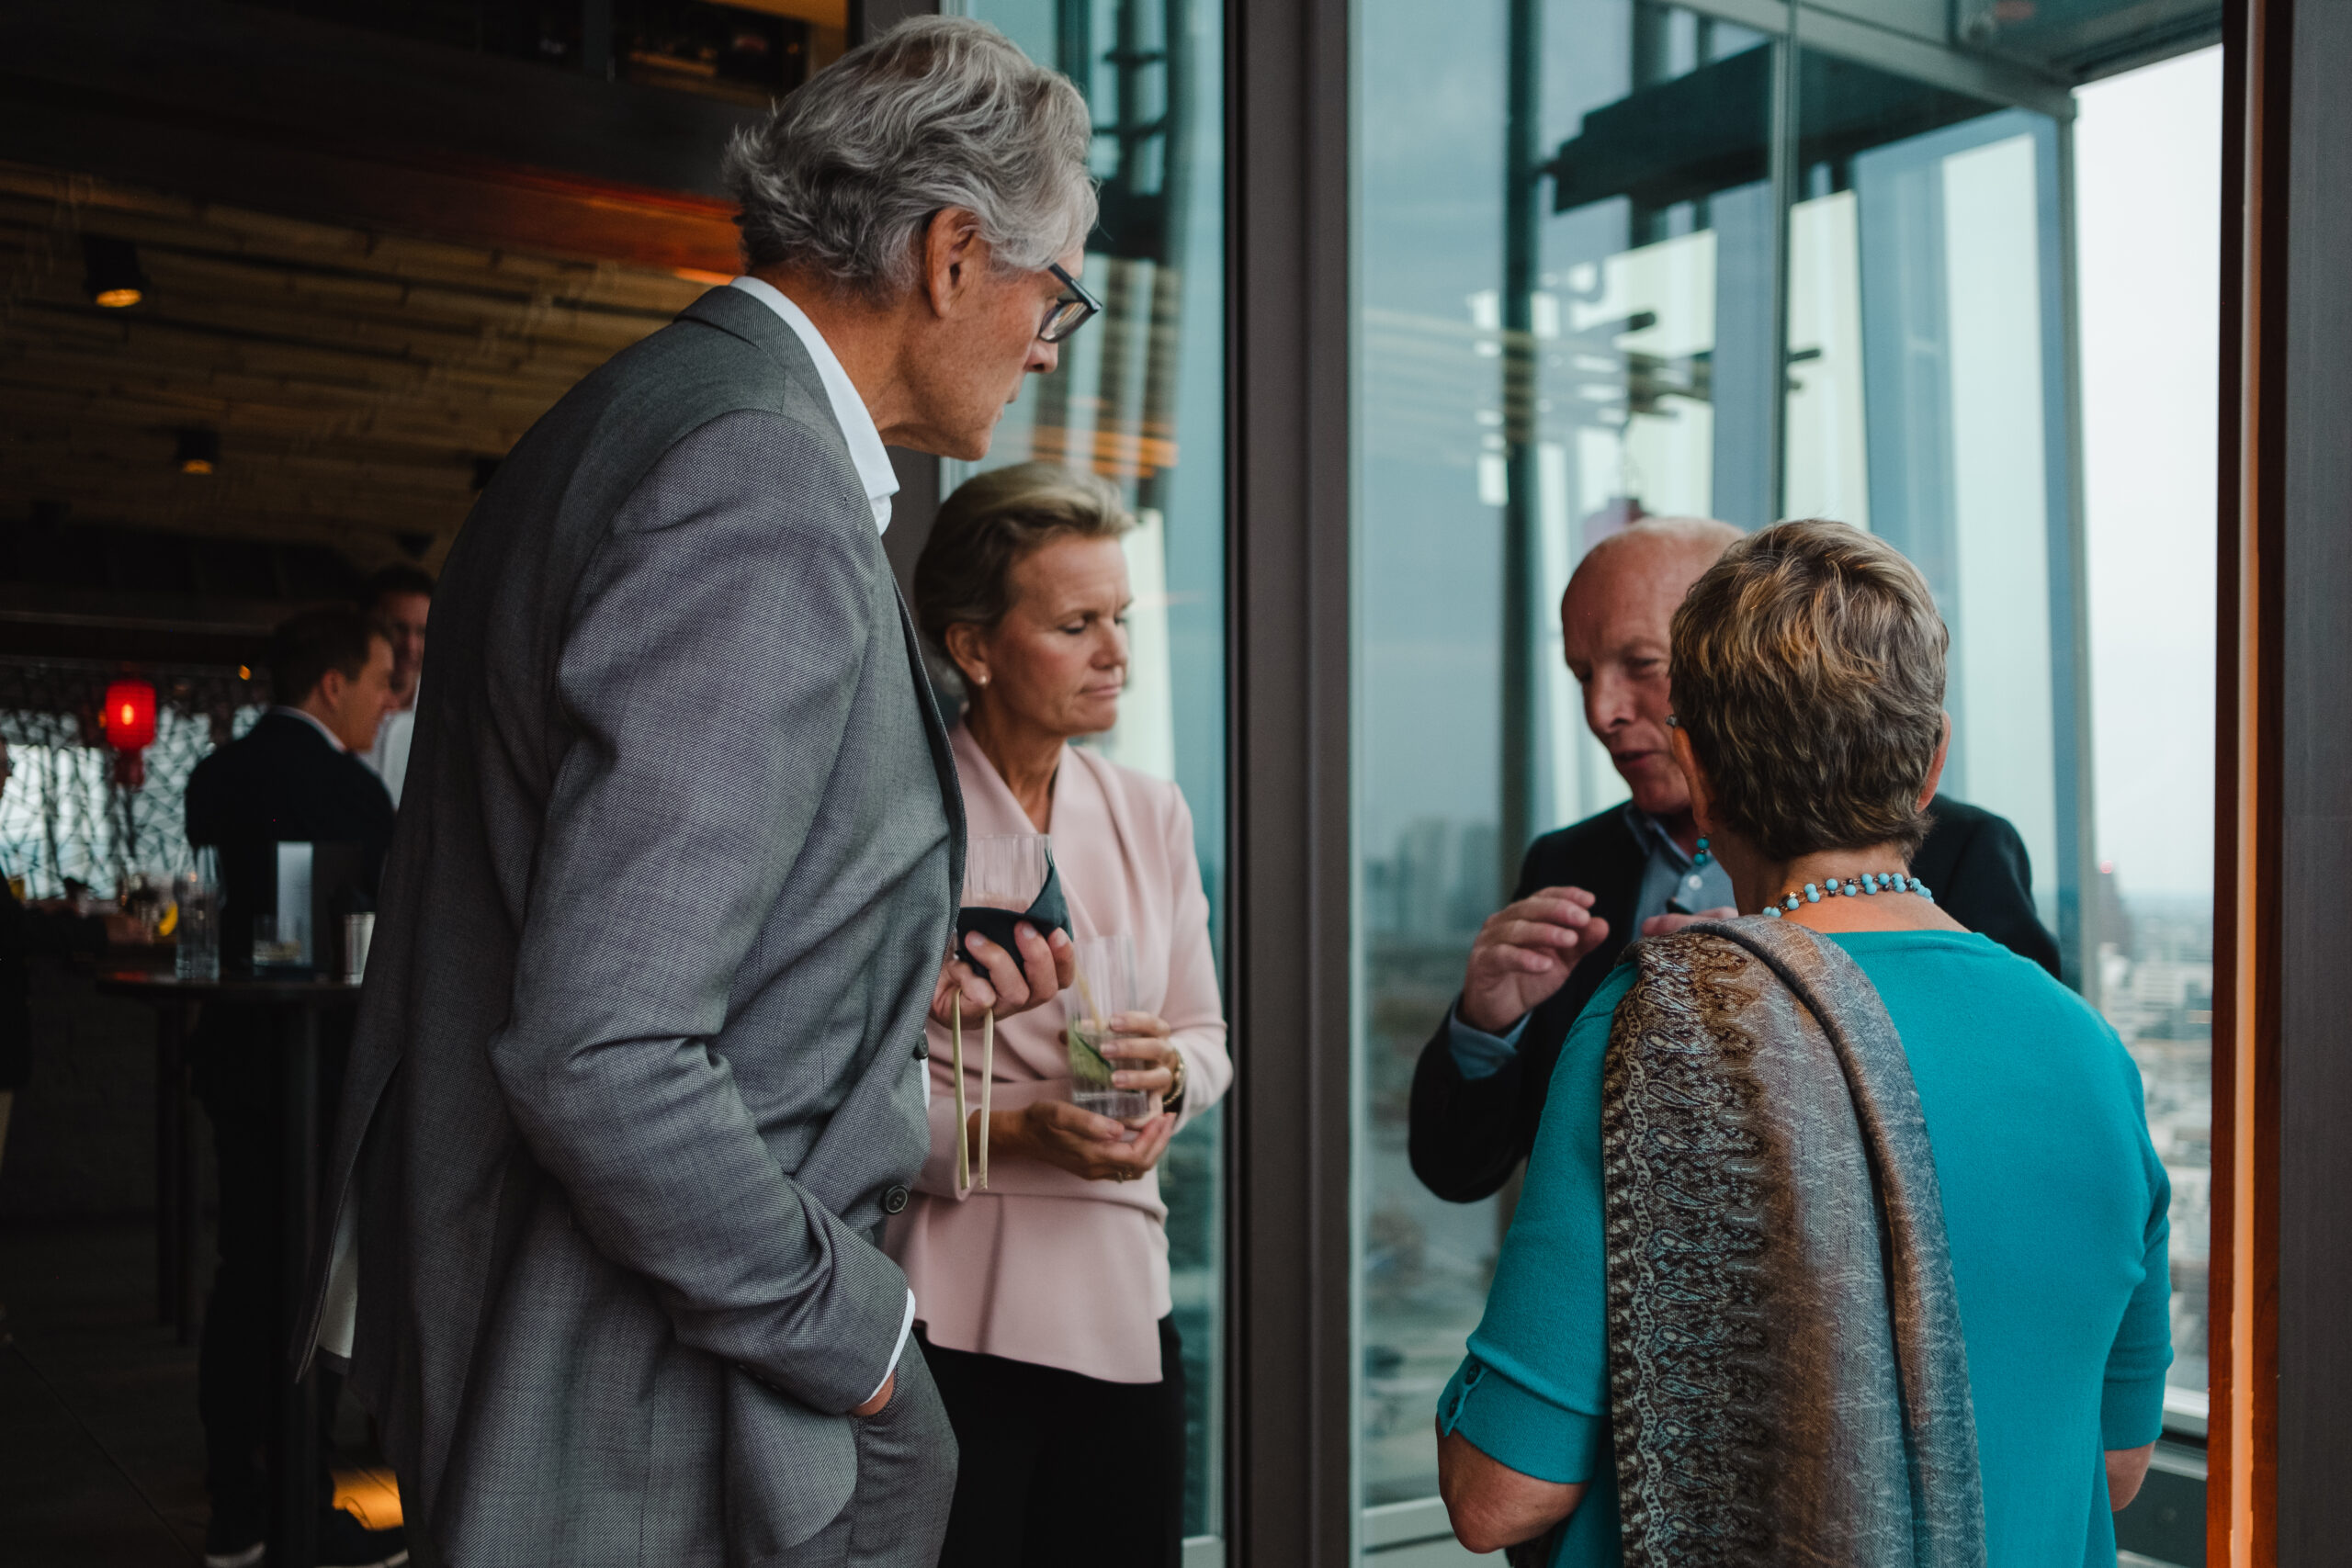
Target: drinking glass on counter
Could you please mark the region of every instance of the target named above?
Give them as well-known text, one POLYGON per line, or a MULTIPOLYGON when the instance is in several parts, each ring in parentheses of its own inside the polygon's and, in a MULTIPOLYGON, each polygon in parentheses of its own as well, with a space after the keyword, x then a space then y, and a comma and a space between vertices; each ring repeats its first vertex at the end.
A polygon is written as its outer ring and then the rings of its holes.
POLYGON ((305 964, 309 957, 308 919, 297 914, 256 914, 253 919, 252 961, 256 976, 305 964))
POLYGON ((173 900, 176 910, 174 931, 176 940, 175 972, 180 979, 209 982, 220 979, 220 874, 216 852, 209 845, 197 848, 193 862, 174 877, 173 900))

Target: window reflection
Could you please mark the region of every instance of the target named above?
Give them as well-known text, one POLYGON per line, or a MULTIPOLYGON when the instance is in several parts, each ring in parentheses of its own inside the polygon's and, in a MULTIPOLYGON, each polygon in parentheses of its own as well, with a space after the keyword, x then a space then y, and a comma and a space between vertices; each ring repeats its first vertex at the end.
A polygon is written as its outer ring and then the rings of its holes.
POLYGON ((2048 118, 1920 85, 1866 67, 1807 52, 1802 63, 1795 199, 1790 216, 1783 514, 1834 517, 1881 533, 1921 567, 1952 635, 1946 702, 1955 726, 1943 791, 2009 818, 2028 845, 2041 919, 2059 934, 2070 977, 2080 983, 2080 825, 2075 807, 2075 621, 2056 178, 2057 130, 2048 118))
MULTIPOLYGON (((1141 525, 1125 539, 1132 592, 1129 680, 1117 728, 1091 743, 1118 762, 1179 784, 1194 818, 1195 846, 1210 902, 1213 936, 1224 928, 1224 564, 1221 10, 1208 0, 967 0, 964 12, 997 26, 1035 59, 1067 73, 1085 93, 1094 122, 1093 171, 1101 182, 1101 220, 1088 242, 1083 280, 1105 310, 1065 344, 1055 373, 1030 378, 1004 418, 983 464, 942 464, 947 488, 980 468, 1039 457, 1093 471, 1118 483, 1141 525)), ((1175 1322, 1183 1345, 1188 1393, 1187 1534, 1216 1534, 1220 1506, 1222 1109, 1192 1121, 1171 1144, 1161 1168, 1175 1322)), ((1235 1040, 1236 1061, 1246 1064, 1251 1043, 1235 1040)))
POLYGON ((1364 1504, 1400 1502, 1434 1492, 1431 1405, 1480 1313, 1511 1194, 1461 1206, 1430 1196, 1407 1164, 1408 1099, 1414 1060, 1452 1002, 1476 929, 1504 897, 1528 837, 1623 800, 1625 789, 1583 724, 1579 694, 1562 660, 1555 607, 1577 560, 1598 540, 1641 514, 1715 513, 1755 526, 1768 518, 1773 227, 1768 171, 1771 51, 1759 35, 1675 7, 1593 0, 1448 8, 1370 0, 1359 6, 1365 112, 1359 120, 1358 746, 1364 1200, 1361 1461, 1364 1504), (1514 47, 1541 62, 1534 99, 1514 121, 1508 77, 1514 47))
POLYGON ((1611 807, 1627 793, 1583 723, 1579 691, 1562 662, 1556 605, 1574 566, 1595 543, 1641 515, 1711 514, 1751 529, 1781 516, 1831 516, 1885 535, 1923 568, 1952 631, 1951 794, 2008 817, 2030 847, 2041 915, 2079 972, 2085 831, 2076 803, 2086 715, 2077 697, 2075 578, 2057 176, 2054 122, 1645 0, 1493 0, 1437 14, 1404 0, 1358 0, 1358 85, 1357 786, 1361 921, 1362 1496, 1367 1506, 1428 1495, 1435 1483, 1430 1404, 1477 1319, 1512 1193, 1463 1207, 1431 1198, 1407 1166, 1408 1096, 1414 1061, 1447 1012, 1478 923, 1500 903, 1530 839, 1611 807), (1536 62, 1531 95, 1512 62, 1536 62))

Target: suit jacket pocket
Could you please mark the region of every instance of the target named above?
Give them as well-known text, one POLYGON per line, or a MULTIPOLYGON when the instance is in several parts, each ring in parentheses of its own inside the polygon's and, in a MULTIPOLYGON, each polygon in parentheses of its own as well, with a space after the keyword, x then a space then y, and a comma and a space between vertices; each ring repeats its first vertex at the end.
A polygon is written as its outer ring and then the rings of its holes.
POLYGON ((818 1534, 839 1515, 855 1489, 858 1468, 854 1434, 850 1417, 824 1415, 766 1385, 740 1367, 729 1367, 726 1382, 724 1480, 730 1562, 766 1562, 818 1534))

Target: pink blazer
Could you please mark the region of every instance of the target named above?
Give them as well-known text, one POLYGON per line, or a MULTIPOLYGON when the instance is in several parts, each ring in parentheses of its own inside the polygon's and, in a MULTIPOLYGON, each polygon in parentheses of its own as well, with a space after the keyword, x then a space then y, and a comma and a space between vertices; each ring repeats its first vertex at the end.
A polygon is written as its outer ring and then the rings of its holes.
MULTIPOLYGON (((991 1151, 989 1188, 956 1196, 953 1054, 947 1030, 930 1026, 931 1149, 909 1207, 889 1222, 885 1247, 905 1269, 933 1344, 1063 1369, 1111 1382, 1158 1382, 1161 1374, 1157 1323, 1172 1305, 1159 1170, 1136 1182, 1089 1181, 1051 1165, 991 1151)), ((1078 938, 1130 933, 1135 943, 1140 1006, 1166 1019, 1187 1067, 1186 1120, 1216 1101, 1233 1077, 1188 807, 1177 787, 1066 746, 1055 786, 1050 840, 1078 938)), ((1068 1100, 1070 1092, 1058 1001, 1003 1022, 996 1032, 992 1107, 1010 1111, 1038 1100, 1068 1100)), ((972 836, 1035 831, 968 731, 960 723, 950 734, 972 836)), ((979 1031, 967 1025, 965 1046, 968 1109, 978 1107, 979 1031)))

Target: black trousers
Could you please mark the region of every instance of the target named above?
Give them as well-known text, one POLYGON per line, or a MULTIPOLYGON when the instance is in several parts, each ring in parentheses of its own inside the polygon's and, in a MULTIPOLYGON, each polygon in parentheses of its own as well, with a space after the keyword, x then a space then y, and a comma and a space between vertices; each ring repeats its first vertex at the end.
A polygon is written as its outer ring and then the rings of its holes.
MULTIPOLYGON (((218 1264, 202 1328, 197 1393, 207 1449, 207 1482, 215 1517, 227 1520, 232 1532, 260 1531, 267 1518, 279 1447, 280 1389, 290 1374, 287 1356, 293 1331, 285 1315, 283 1207, 284 1145, 276 1019, 262 1013, 219 1021, 200 1060, 198 1089, 213 1123, 220 1200, 218 1264)), ((333 1496, 326 1439, 341 1380, 322 1365, 318 1371, 322 1461, 315 1482, 321 1511, 333 1496)), ((333 1108, 326 1091, 340 1085, 343 1041, 334 1039, 322 1049, 322 1105, 333 1108)))
POLYGON ((1179 1337, 1170 1317, 1159 1320, 1162 1381, 1148 1384, 1112 1383, 1062 1370, 921 1344, 955 1430, 961 1457, 940 1568, 1180 1568, 1186 1455, 1184 1380, 1179 1337))

